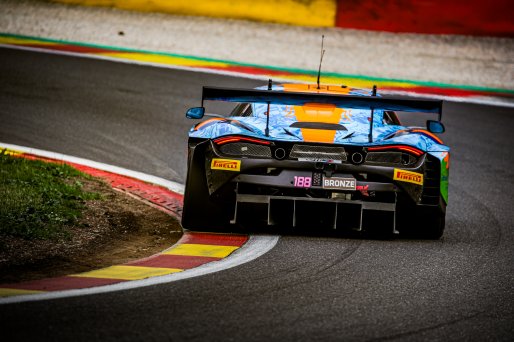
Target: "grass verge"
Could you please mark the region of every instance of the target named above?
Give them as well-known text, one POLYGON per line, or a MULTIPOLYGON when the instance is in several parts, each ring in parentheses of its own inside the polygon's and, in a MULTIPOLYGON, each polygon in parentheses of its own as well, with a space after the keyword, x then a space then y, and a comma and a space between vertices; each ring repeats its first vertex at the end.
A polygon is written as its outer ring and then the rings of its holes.
POLYGON ((0 284, 6 284, 85 272, 146 257, 159 252, 175 243, 182 234, 182 229, 177 220, 168 214, 122 192, 114 190, 110 185, 101 179, 86 175, 66 165, 31 160, 9 156, 0 150, 0 284))
POLYGON ((28 239, 53 239, 67 237, 66 227, 74 224, 80 216, 86 200, 99 199, 99 194, 82 190, 82 181, 90 177, 67 165, 50 163, 11 156, 2 151, 0 155, 0 236, 13 236, 28 239))

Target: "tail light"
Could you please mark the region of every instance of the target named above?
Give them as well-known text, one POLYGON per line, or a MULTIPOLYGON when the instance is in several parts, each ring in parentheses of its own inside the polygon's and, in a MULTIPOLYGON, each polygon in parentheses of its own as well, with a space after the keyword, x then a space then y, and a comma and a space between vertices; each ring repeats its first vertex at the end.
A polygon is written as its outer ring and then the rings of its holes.
POLYGON ((418 157, 425 153, 424 152, 416 148, 411 146, 401 145, 388 145, 386 146, 378 146, 368 147, 367 150, 371 152, 376 151, 397 151, 406 152, 418 157))
POLYGON ((227 136, 214 139, 214 142, 218 147, 221 153, 226 155, 238 157, 261 158, 272 158, 271 147, 270 148, 271 142, 267 141, 248 137, 236 136, 227 136))
POLYGON ((251 138, 247 137, 227 136, 228 137, 223 137, 215 139, 214 138, 214 143, 220 146, 228 143, 243 142, 252 143, 262 145, 268 145, 272 144, 269 141, 251 138))

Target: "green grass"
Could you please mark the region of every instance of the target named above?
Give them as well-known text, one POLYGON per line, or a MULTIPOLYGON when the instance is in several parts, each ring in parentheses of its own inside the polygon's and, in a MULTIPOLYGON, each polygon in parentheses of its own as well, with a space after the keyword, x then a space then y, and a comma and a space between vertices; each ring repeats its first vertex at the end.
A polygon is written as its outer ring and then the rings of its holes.
POLYGON ((75 223, 80 216, 86 200, 99 199, 100 195, 96 193, 84 192, 81 181, 90 177, 67 165, 51 163, 35 160, 31 160, 10 156, 0 150, 0 236, 15 236, 27 239, 55 239, 69 236, 66 227, 75 223))

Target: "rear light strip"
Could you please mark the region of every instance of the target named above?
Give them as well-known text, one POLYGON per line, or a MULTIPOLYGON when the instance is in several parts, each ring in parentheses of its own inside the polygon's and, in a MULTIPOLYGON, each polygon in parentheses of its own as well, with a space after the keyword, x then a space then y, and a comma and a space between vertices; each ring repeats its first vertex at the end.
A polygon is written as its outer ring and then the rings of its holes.
POLYGON ((245 137, 239 137, 230 136, 226 137, 223 137, 215 139, 214 138, 214 142, 218 145, 221 145, 229 143, 238 142, 247 142, 254 143, 262 145, 268 145, 272 144, 268 141, 256 139, 245 137))
POLYGON ((425 153, 424 152, 416 148, 410 146, 400 145, 389 145, 385 146, 382 146, 368 147, 368 151, 380 151, 397 150, 407 152, 412 154, 416 156, 420 156, 425 153))

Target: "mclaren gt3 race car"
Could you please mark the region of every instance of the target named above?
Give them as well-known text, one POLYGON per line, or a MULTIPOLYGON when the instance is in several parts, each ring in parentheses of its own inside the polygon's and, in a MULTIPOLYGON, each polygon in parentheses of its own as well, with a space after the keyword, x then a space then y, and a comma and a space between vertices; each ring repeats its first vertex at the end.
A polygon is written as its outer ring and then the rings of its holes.
POLYGON ((196 120, 208 115, 213 117, 196 125, 189 131, 188 152, 188 167, 182 218, 183 227, 190 230, 212 231, 227 230, 232 226, 243 227, 270 226, 315 229, 325 228, 339 230, 398 232, 436 239, 442 236, 445 224, 445 214, 448 197, 449 149, 434 133, 445 132, 441 121, 443 101, 377 96, 375 86, 372 92, 347 87, 288 84, 272 85, 270 80, 268 87, 253 89, 237 89, 210 87, 203 87, 202 106, 189 109, 186 116, 196 120), (437 115, 437 120, 428 120, 425 128, 402 126, 396 112, 432 113, 437 115), (228 116, 205 114, 204 101, 221 101, 238 103, 228 116))

